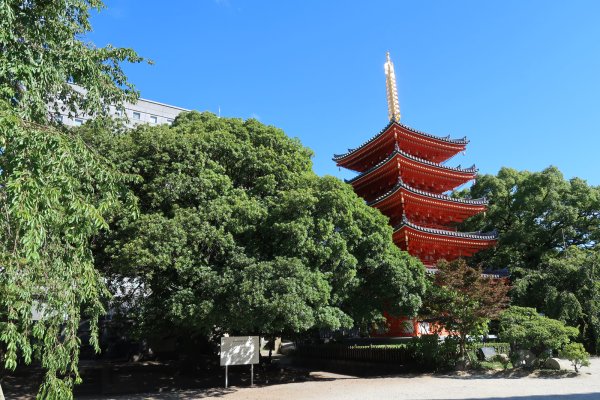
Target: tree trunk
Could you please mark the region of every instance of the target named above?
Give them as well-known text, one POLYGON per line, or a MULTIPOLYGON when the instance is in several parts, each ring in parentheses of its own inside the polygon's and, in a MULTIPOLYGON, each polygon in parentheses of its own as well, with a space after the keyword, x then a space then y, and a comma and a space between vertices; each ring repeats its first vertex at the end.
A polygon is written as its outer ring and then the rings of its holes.
POLYGON ((268 361, 270 365, 272 361, 272 353, 275 346, 276 337, 274 336, 273 335, 270 339, 268 361))

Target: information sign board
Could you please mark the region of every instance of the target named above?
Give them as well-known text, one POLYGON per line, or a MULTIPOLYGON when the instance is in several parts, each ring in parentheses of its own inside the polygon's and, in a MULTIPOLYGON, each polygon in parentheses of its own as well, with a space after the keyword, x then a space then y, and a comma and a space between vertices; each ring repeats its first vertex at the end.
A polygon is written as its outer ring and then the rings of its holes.
POLYGON ((240 337, 221 337, 220 362, 221 366, 259 364, 259 352, 260 348, 258 336, 244 336, 240 337))

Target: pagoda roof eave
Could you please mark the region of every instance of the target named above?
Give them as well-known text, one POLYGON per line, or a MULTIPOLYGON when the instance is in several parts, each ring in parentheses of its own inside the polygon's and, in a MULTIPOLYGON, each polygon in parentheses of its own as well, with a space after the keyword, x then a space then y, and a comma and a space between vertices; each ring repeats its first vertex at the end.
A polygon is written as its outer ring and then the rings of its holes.
POLYGON ((422 232, 440 236, 450 237, 462 239, 491 241, 489 240, 497 240, 498 236, 496 231, 488 232, 465 232, 449 231, 440 229, 423 227, 410 222, 404 216, 402 223, 393 228, 394 234, 403 228, 406 227, 422 232))
POLYGON ((396 149, 385 159, 363 172, 353 178, 345 180, 345 182, 350 184, 358 180, 380 168, 392 160, 397 154, 407 159, 420 163, 424 165, 430 166, 451 172, 455 172, 466 174, 472 174, 477 172, 478 170, 474 165, 469 168, 464 169, 459 167, 450 167, 440 164, 429 161, 413 156, 399 149, 396 144, 396 149))
POLYGON ((445 195, 432 193, 415 188, 403 182, 401 178, 399 178, 398 182, 391 190, 366 204, 370 206, 374 206, 388 198, 394 194, 398 191, 403 188, 415 194, 434 199, 455 203, 469 205, 487 205, 488 203, 486 198, 473 199, 469 199, 453 198, 445 195))
POLYGON ((396 125, 418 135, 425 137, 429 139, 433 139, 451 144, 461 145, 465 145, 469 143, 469 140, 465 137, 458 139, 451 139, 449 135, 445 137, 437 136, 420 131, 412 128, 405 125, 392 120, 378 133, 360 145, 352 149, 348 149, 346 153, 339 154, 335 154, 332 159, 333 161, 338 162, 343 159, 349 156, 358 151, 365 146, 376 140, 388 130, 391 126, 396 125))

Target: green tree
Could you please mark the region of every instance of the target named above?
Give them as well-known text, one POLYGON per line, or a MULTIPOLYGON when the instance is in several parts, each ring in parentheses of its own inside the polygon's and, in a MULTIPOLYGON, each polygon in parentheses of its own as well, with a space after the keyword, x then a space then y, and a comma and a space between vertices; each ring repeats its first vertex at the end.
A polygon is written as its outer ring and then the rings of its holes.
POLYGON ((473 259, 473 263, 483 263, 492 268, 509 268, 513 287, 511 295, 514 304, 536 308, 550 317, 559 319, 580 328, 581 338, 591 352, 600 351, 600 289, 598 283, 600 279, 600 251, 597 245, 600 234, 600 188, 587 185, 585 181, 575 178, 566 181, 558 169, 551 167, 539 172, 516 171, 508 168, 502 168, 497 176, 485 175, 478 178, 477 183, 468 190, 457 195, 489 198, 490 204, 487 216, 480 215, 468 220, 464 229, 488 229, 494 226, 499 232, 499 242, 496 248, 478 253, 473 259))
POLYGON ((563 347, 559 353, 562 358, 566 358, 571 362, 577 374, 582 366, 589 366, 589 354, 585 350, 584 346, 580 343, 569 343, 563 347))
POLYGON ((550 351, 559 349, 570 342, 570 338, 577 336, 578 332, 577 328, 566 326, 564 322, 546 317, 541 315, 533 308, 513 306, 502 313, 500 319, 500 328, 499 335, 502 340, 511 343, 512 350, 521 349, 526 349, 530 350, 538 357, 542 357, 550 351))
POLYGON ((3 360, 5 368, 14 369, 21 357, 28 364, 35 354, 47 372, 39 397, 67 399, 71 396, 73 379, 78 380, 77 366, 80 342, 77 333, 82 314, 91 321, 92 343, 97 349, 97 320, 104 311, 101 301, 107 294, 102 278, 95 269, 89 241, 102 229, 107 228, 107 219, 113 210, 122 206, 121 199, 133 206, 133 199, 126 200, 125 177, 113 170, 81 141, 57 130, 24 122, 7 110, 0 115, 0 223, 3 227, 0 231, 0 342, 4 348, 3 360), (32 319, 32 311, 40 312, 42 318, 34 323, 32 319))
POLYGON ((125 282, 138 282, 140 289, 134 314, 145 333, 164 335, 175 327, 183 335, 205 335, 222 331, 272 335, 302 332, 315 328, 338 329, 356 324, 366 328, 374 320, 382 321, 382 308, 385 303, 391 312, 412 314, 418 309, 423 288, 424 269, 418 261, 397 249, 391 239, 391 229, 382 215, 364 204, 345 183, 331 177, 318 177, 312 171, 311 152, 279 129, 251 120, 218 118, 212 114, 191 112, 180 115, 172 126, 141 127, 127 134, 115 135, 99 124, 82 127, 81 132, 87 142, 114 161, 124 173, 135 174, 140 178, 130 187, 140 201, 141 215, 136 221, 124 215, 98 245, 98 266, 118 289, 125 282))
POLYGON ((131 49, 97 48, 80 40, 89 29, 89 9, 101 9, 103 2, 94 0, 36 1, 8 0, 0 2, 0 203, 2 228, 0 250, 0 356, 5 367, 14 370, 19 360, 29 361, 37 357, 47 372, 38 397, 54 399, 72 399, 72 385, 79 380, 77 369, 79 346, 77 332, 82 315, 91 321, 92 345, 97 346, 97 321, 103 310, 101 300, 107 293, 101 277, 94 268, 89 242, 100 230, 107 227, 107 219, 117 207, 131 212, 132 201, 123 197, 126 178, 114 170, 78 138, 49 124, 51 115, 63 106, 71 115, 79 111, 93 116, 106 113, 106 103, 121 105, 124 100, 133 101, 138 95, 127 81, 119 65, 123 61, 142 61, 131 49), (32 311, 40 311, 41 321, 32 322, 32 311), (79 85, 78 92, 69 83, 79 85))
POLYGON ((544 257, 538 269, 531 271, 515 282, 513 298, 522 304, 543 304, 542 311, 547 315, 565 322, 569 325, 579 327, 580 332, 579 339, 589 348, 596 352, 600 347, 600 248, 588 249, 572 246, 558 254, 549 254, 544 257))
POLYGON ((479 253, 491 266, 502 268, 510 265, 512 274, 519 274, 538 267, 544 257, 550 252, 559 252, 570 246, 593 247, 600 237, 600 188, 588 185, 584 180, 577 178, 565 180, 561 172, 555 167, 550 167, 540 172, 517 171, 509 168, 502 168, 497 176, 489 175, 480 176, 472 187, 464 193, 472 197, 487 197, 490 204, 486 215, 481 214, 471 219, 467 225, 473 228, 491 228, 499 230, 499 244, 495 249, 479 253))
POLYGON ((508 293, 509 287, 504 279, 496 279, 482 275, 480 269, 470 267, 462 258, 452 262, 439 261, 438 266, 438 271, 434 274, 425 297, 425 306, 422 314, 441 324, 440 327, 457 335, 459 339, 460 353, 461 358, 465 356, 465 350, 468 336, 487 334, 489 320, 497 317, 508 303, 508 293))
POLYGON ((80 39, 92 28, 89 22, 90 10, 100 11, 104 6, 101 0, 28 1, 20 0, 5 0, 0 3, 0 99, 10 103, 23 119, 46 124, 49 116, 63 107, 69 114, 84 113, 91 115, 106 115, 108 103, 119 106, 125 101, 135 101, 138 94, 127 80, 120 66, 123 61, 138 62, 143 61, 133 50, 108 46, 101 49, 80 39), (82 90, 76 90, 70 83, 78 85, 82 90))

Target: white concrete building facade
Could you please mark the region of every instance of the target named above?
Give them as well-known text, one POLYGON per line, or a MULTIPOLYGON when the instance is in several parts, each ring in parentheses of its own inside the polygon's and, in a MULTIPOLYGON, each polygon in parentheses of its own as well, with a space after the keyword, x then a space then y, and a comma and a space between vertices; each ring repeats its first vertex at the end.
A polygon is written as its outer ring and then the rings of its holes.
MULTIPOLYGON (((115 118, 122 118, 126 116, 127 120, 126 125, 131 128, 141 124, 157 125, 162 124, 171 124, 175 118, 182 112, 190 110, 154 101, 140 98, 135 104, 127 103, 124 104, 124 110, 119 110, 113 106, 109 106, 109 114, 115 118)), ((66 111, 54 116, 56 119, 66 126, 80 126, 92 117, 85 115, 80 115, 73 117, 69 117, 66 111)))

